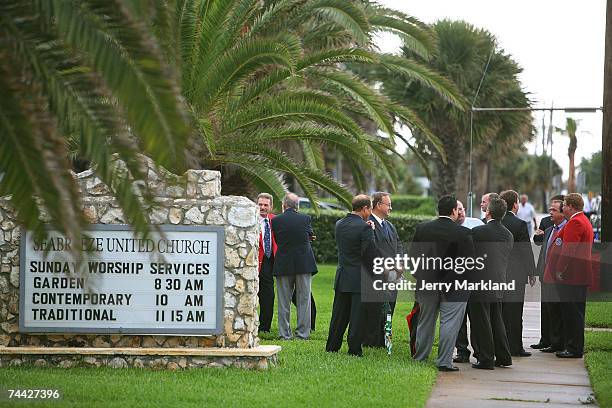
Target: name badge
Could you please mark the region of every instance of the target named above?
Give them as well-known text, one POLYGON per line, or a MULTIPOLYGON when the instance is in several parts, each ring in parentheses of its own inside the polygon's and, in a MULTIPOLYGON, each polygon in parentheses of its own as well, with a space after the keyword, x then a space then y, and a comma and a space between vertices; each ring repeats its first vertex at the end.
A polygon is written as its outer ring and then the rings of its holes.
POLYGON ((557 246, 561 246, 562 244, 562 239, 560 238, 556 238, 555 241, 555 245, 557 246))

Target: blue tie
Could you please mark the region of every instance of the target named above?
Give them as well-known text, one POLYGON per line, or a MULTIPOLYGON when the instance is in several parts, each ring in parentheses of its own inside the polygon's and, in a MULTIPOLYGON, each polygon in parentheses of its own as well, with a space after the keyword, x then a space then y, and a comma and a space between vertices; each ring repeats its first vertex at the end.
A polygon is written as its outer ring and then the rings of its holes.
POLYGON ((270 259, 271 253, 271 233, 270 229, 269 220, 268 218, 265 218, 264 239, 264 252, 266 257, 270 259))
POLYGON ((387 238, 391 241, 391 233, 390 228, 388 224, 384 219, 381 224, 382 224, 383 230, 387 238))

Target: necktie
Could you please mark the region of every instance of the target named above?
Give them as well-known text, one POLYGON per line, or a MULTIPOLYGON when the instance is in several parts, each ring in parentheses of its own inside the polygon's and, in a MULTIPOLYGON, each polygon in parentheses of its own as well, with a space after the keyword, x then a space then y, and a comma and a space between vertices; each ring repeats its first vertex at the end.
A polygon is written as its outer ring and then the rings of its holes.
POLYGON ((550 248, 551 244, 552 244, 554 235, 559 231, 560 227, 555 225, 547 243, 547 252, 550 248))
POLYGON ((267 258, 270 258, 271 254, 271 232, 268 218, 265 218, 264 237, 264 253, 267 258))
POLYGON ((391 239, 391 233, 390 228, 387 221, 385 220, 383 220, 382 223, 383 230, 386 236, 390 241, 391 239))

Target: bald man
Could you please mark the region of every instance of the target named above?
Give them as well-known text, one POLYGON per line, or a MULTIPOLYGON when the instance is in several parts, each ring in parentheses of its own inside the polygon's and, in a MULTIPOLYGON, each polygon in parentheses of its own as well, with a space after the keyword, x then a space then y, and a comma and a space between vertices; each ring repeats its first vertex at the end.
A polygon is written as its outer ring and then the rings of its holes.
POLYGON ((296 337, 307 340, 310 336, 311 326, 311 284, 312 276, 318 272, 310 241, 314 238, 310 216, 298 213, 299 205, 299 197, 293 193, 288 193, 284 198, 282 204, 283 213, 272 219, 272 228, 274 232, 278 249, 275 255, 273 274, 276 278, 277 288, 278 306, 277 310, 279 337, 286 340, 293 338, 290 326, 290 306, 292 295, 295 290, 296 297, 297 319, 296 337))

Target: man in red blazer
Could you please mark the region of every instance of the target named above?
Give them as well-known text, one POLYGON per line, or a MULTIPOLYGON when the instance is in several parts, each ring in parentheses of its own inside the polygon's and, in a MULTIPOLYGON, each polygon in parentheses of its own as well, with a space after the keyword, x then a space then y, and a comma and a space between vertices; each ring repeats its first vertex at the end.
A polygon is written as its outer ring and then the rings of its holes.
POLYGON ((275 217, 271 212, 273 205, 273 197, 267 193, 260 193, 257 198, 260 215, 259 219, 260 223, 259 252, 259 289, 258 293, 260 308, 259 319, 260 321, 259 332, 269 332, 273 316, 275 294, 273 273, 274 257, 277 250, 277 246, 272 228, 271 220, 275 217))
POLYGON ((583 212, 584 203, 581 194, 572 193, 565 196, 563 211, 568 223, 553 237, 548 256, 550 261, 546 263, 544 282, 556 284, 563 318, 563 329, 565 340, 565 350, 557 352, 556 356, 562 358, 582 358, 584 350, 584 322, 587 288, 591 281, 591 255, 593 239, 593 232, 591 224, 583 212))

